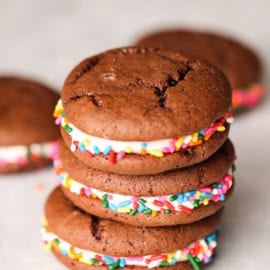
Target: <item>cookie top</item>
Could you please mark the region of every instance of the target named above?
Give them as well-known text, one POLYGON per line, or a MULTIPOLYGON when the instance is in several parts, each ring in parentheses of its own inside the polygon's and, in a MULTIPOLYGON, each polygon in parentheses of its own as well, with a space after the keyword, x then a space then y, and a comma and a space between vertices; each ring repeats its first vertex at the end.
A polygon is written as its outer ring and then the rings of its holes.
POLYGON ((133 196, 160 196, 180 193, 181 192, 187 192, 191 190, 196 190, 214 183, 223 178, 224 175, 227 174, 232 165, 235 158, 235 153, 232 143, 228 140, 218 151, 205 161, 195 165, 181 169, 175 170, 153 175, 136 175, 117 174, 93 169, 77 159, 71 152, 63 141, 61 141, 59 150, 61 165, 59 163, 55 163, 57 175, 62 179, 65 174, 67 174, 69 179, 73 179, 83 185, 106 192, 114 193, 133 196))
POLYGON ((232 38, 215 33, 184 29, 174 29, 170 30, 159 31, 148 34, 135 43, 139 46, 161 47, 177 51, 183 51, 203 58, 214 64, 223 71, 228 78, 233 88, 245 87, 248 84, 252 82, 256 82, 259 78, 261 74, 261 66, 260 61, 254 51, 240 42, 232 38))
POLYGON ((202 60, 180 53, 159 49, 151 49, 130 47, 112 50, 89 58, 80 63, 69 75, 64 84, 61 97, 66 118, 80 130, 93 136, 115 140, 146 141, 175 137, 180 135, 191 134, 209 126, 213 122, 226 114, 231 106, 231 91, 229 83, 220 71, 202 60))
POLYGON ((59 138, 59 128, 55 126, 52 116, 55 104, 59 98, 58 94, 43 84, 27 79, 16 77, 7 76, 3 77, 0 77, 0 91, 1 95, 0 104, 0 111, 1 115, 0 120, 0 146, 5 146, 28 145, 35 143, 46 142, 50 142, 59 138))
POLYGON ((112 221, 98 218, 94 216, 84 213, 77 208, 68 200, 64 196, 59 187, 52 192, 47 201, 45 208, 45 214, 48 224, 48 229, 62 239, 74 246, 83 249, 101 253, 110 256, 139 256, 153 254, 159 254, 165 252, 171 252, 185 247, 197 240, 205 237, 209 234, 215 231, 220 222, 222 211, 208 218, 192 224, 178 226, 168 227, 149 228, 143 227, 135 227, 112 221))

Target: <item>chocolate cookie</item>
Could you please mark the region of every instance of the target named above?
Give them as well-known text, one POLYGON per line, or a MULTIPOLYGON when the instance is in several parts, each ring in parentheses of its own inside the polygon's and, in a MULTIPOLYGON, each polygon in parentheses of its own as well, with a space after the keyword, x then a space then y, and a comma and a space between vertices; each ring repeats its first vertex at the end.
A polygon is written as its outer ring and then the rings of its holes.
POLYGON ((227 141, 216 153, 207 160, 191 167, 171 171, 156 175, 140 176, 121 175, 99 171, 86 166, 81 162, 70 152, 65 144, 61 141, 60 148, 60 159, 55 159, 55 171, 58 177, 58 181, 62 188, 65 195, 69 199, 77 206, 85 211, 103 218, 111 219, 135 226, 147 226, 151 227, 190 223, 204 218, 218 211, 232 194, 233 178, 232 169, 235 156, 234 150, 230 141, 227 141))
POLYGON ((246 108, 250 108, 256 105, 262 98, 265 94, 265 88, 259 81, 261 74, 261 64, 259 59, 255 52, 244 44, 230 37, 228 37, 216 33, 195 31, 196 30, 176 29, 174 30, 167 30, 154 32, 141 38, 141 39, 135 43, 140 46, 161 47, 177 51, 183 51, 203 58, 214 64, 223 71, 228 78, 233 88, 233 108, 236 110, 246 108))
POLYGON ((1 95, 0 104, 0 173, 7 173, 33 169, 50 164, 56 149, 56 145, 55 141, 61 136, 59 130, 55 125, 51 115, 54 107, 59 95, 46 86, 37 82, 31 80, 15 77, 0 77, 0 91, 1 95))
POLYGON ((45 214, 47 221, 42 230, 42 237, 47 249, 62 255, 56 255, 60 260, 74 269, 88 269, 82 265, 88 265, 89 269, 103 269, 105 265, 110 269, 114 269, 119 267, 130 269, 146 269, 146 267, 157 267, 166 266, 170 269, 193 269, 186 263, 189 262, 196 265, 211 260, 216 243, 216 236, 215 232, 220 222, 222 211, 217 212, 216 214, 193 224, 169 227, 148 228, 142 227, 135 227, 116 222, 98 218, 85 213, 72 205, 63 195, 60 189, 56 188, 48 199, 45 208, 45 214))
POLYGON ((123 48, 109 51, 87 59, 78 65, 70 74, 66 80, 62 92, 62 99, 56 107, 55 114, 57 121, 62 127, 62 136, 75 155, 89 166, 106 171, 129 174, 151 174, 182 167, 188 166, 206 159, 217 150, 223 144, 227 137, 229 123, 231 123, 232 118, 229 112, 231 104, 231 90, 228 82, 222 73, 212 66, 198 59, 190 57, 180 53, 157 49, 133 48, 123 48))

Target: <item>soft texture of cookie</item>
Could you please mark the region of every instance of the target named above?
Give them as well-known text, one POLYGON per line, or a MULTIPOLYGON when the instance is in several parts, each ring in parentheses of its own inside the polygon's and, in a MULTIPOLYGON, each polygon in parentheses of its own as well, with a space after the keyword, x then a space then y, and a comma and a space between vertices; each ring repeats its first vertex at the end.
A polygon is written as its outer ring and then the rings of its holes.
POLYGON ((166 30, 154 32, 141 38, 141 39, 135 43, 140 46, 161 47, 177 51, 184 51, 193 55, 204 58, 215 65, 223 71, 228 78, 233 88, 233 103, 234 109, 238 109, 240 107, 251 107, 257 104, 265 94, 265 89, 262 84, 258 84, 261 74, 262 69, 260 61, 258 57, 254 51, 246 45, 232 38, 216 33, 215 33, 184 29, 176 29, 172 30, 166 30))
MULTIPOLYGON (((69 201, 64 196, 59 187, 52 192, 47 201, 45 208, 45 216, 48 222, 44 226, 42 233, 44 242, 48 249, 67 256, 73 258, 76 262, 79 258, 81 263, 91 263, 90 258, 86 258, 87 254, 95 258, 96 261, 91 261, 100 264, 112 264, 112 258, 120 264, 124 262, 124 266, 129 264, 144 263, 147 267, 151 262, 153 266, 159 266, 161 260, 169 261, 157 255, 170 253, 177 261, 181 258, 180 253, 183 252, 182 259, 186 261, 198 256, 198 253, 208 252, 207 262, 213 253, 213 249, 216 244, 215 232, 220 222, 222 214, 222 210, 212 216, 198 222, 192 224, 170 227, 147 228, 145 227, 135 227, 116 222, 98 218, 83 212, 77 208, 69 201), (143 258, 140 261, 138 257, 143 258), (178 254, 174 254, 177 250, 178 254)), ((169 266, 172 262, 165 265, 169 266)))
POLYGON ((0 92, 2 97, 0 100, 0 111, 1 115, 0 122, 0 173, 14 172, 24 170, 28 170, 48 164, 51 160, 56 148, 55 142, 60 136, 59 130, 55 125, 51 115, 53 111, 55 104, 59 97, 59 95, 46 86, 34 81, 17 77, 7 76, 5 77, 0 77, 0 92))
POLYGON ((136 157, 130 157, 133 169, 130 169, 130 174, 137 174, 140 168, 142 174, 149 174, 184 166, 201 161, 204 156, 209 156, 220 147, 227 137, 226 128, 226 122, 231 122, 230 108, 231 104, 231 92, 230 85, 221 71, 203 61, 180 53, 157 49, 133 48, 122 48, 109 51, 87 59, 82 62, 70 73, 65 82, 61 95, 62 101, 56 106, 55 115, 62 128, 62 135, 73 151, 79 149, 77 156, 89 165, 98 169, 122 173, 129 173, 121 166, 108 169, 108 163, 104 164, 105 158, 99 156, 103 153, 111 164, 120 163, 129 155, 133 153, 136 157), (174 161, 171 166, 155 164, 156 158, 161 158, 160 163, 172 163, 166 157, 176 152, 190 148, 198 148, 205 143, 206 147, 187 162, 185 156, 174 161), (150 165, 147 172, 142 164, 151 162, 162 169, 157 171, 154 166, 150 165), (220 132, 224 134, 215 137, 216 141, 212 142, 209 152, 206 142, 210 145, 214 135, 220 132), (94 155, 98 157, 99 161, 92 161, 89 157, 94 155))
POLYGON ((168 226, 178 224, 191 223, 211 215, 221 208, 230 197, 232 192, 233 180, 232 168, 235 155, 233 147, 230 141, 227 141, 220 150, 206 161, 188 168, 166 172, 158 175, 138 176, 121 175, 99 171, 86 166, 81 162, 71 153, 62 141, 60 145, 60 159, 55 160, 55 170, 59 183, 62 187, 65 195, 69 199, 77 206, 85 211, 103 218, 107 218, 136 226, 168 226))

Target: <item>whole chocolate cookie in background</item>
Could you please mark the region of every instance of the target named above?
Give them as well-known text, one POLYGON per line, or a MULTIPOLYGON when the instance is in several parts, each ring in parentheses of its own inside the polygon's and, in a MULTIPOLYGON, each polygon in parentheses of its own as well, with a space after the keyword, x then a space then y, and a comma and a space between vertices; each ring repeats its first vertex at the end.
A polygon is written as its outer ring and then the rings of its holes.
POLYGON ((89 58, 80 63, 68 76, 62 90, 61 99, 56 107, 55 112, 56 121, 60 124, 63 137, 66 143, 78 158, 91 167, 101 170, 124 174, 137 175, 153 174, 184 167, 203 161, 216 152, 227 139, 229 124, 232 120, 230 111, 231 103, 231 89, 229 83, 223 74, 213 66, 201 60, 181 53, 158 49, 129 47, 112 50, 89 58))
POLYGON ((38 82, 23 78, 12 76, 2 76, 0 79, 0 91, 1 95, 0 104, 0 173, 8 173, 34 169, 50 164, 56 149, 56 141, 60 136, 59 128, 55 126, 52 116, 53 109, 59 97, 59 95, 48 87, 38 82))
POLYGON ((258 57, 254 51, 246 45, 233 38, 216 33, 184 29, 176 29, 172 30, 166 30, 153 32, 140 38, 135 44, 139 46, 160 47, 177 51, 183 51, 199 57, 202 57, 222 70, 228 78, 231 84, 233 91, 232 99, 233 103, 233 108, 235 112, 245 109, 250 109, 259 103, 266 93, 265 88, 259 81, 262 74, 262 69, 260 61, 258 57))
POLYGON ((65 196, 78 207, 91 214, 104 218, 114 220, 135 226, 145 226, 150 227, 163 226, 167 226, 190 223, 197 221, 213 214, 222 208, 231 195, 233 190, 233 162, 235 158, 235 154, 234 149, 229 139, 217 152, 204 162, 185 168, 154 175, 140 176, 126 175, 122 175, 95 170, 81 162, 72 154, 63 141, 60 144, 59 153, 60 157, 55 160, 55 172, 65 196))
POLYGON ((101 219, 83 212, 74 206, 71 202, 66 199, 58 187, 52 192, 47 201, 45 208, 45 216, 46 220, 42 230, 42 238, 47 249, 52 251, 56 254, 58 259, 73 269, 87 269, 86 265, 91 269, 110 269, 114 269, 118 267, 129 269, 145 269, 148 267, 153 267, 166 266, 170 269, 192 269, 191 265, 196 264, 199 268, 199 264, 210 261, 216 246, 216 230, 220 223, 223 211, 221 210, 214 215, 195 223, 181 226, 149 228, 143 227, 136 227, 104 219, 101 219))

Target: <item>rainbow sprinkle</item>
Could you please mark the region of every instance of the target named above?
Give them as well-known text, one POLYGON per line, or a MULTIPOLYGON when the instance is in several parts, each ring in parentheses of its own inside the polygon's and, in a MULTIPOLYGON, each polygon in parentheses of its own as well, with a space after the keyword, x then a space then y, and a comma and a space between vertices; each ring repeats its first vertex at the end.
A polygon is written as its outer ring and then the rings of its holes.
POLYGON ((233 110, 237 111, 238 110, 245 109, 250 109, 258 104, 261 100, 266 94, 266 90, 264 86, 262 84, 258 83, 254 83, 249 85, 246 89, 233 89, 232 102, 233 106, 233 110))
POLYGON ((26 166, 28 164, 32 162, 36 162, 43 158, 47 158, 52 160, 56 157, 58 150, 58 143, 56 142, 49 142, 45 143, 35 143, 28 146, 22 145, 14 146, 0 147, 0 168, 5 167, 12 164, 18 164, 22 166, 26 166))
POLYGON ((92 156, 102 154, 108 156, 109 163, 112 165, 118 160, 120 160, 125 157, 125 155, 133 153, 141 155, 145 155, 149 154, 152 156, 160 158, 167 154, 174 153, 186 148, 197 146, 210 139, 211 136, 216 132, 223 132, 226 130, 225 123, 232 123, 233 120, 231 112, 229 112, 206 128, 192 134, 168 139, 144 142, 132 141, 117 141, 96 137, 85 133, 74 126, 65 116, 63 109, 62 101, 59 99, 54 112, 54 116, 56 119, 56 124, 61 125, 64 129, 71 137, 72 141, 71 146, 71 150, 74 151, 78 149, 91 159, 92 156))
POLYGON ((71 192, 80 196, 84 196, 88 198, 99 200, 103 208, 107 208, 114 212, 121 213, 125 213, 131 216, 141 213, 148 215, 157 216, 159 212, 169 214, 175 211, 184 212, 189 215, 192 214, 193 210, 201 205, 207 206, 211 201, 214 202, 225 201, 227 192, 231 189, 233 182, 233 173, 235 169, 234 164, 227 174, 220 180, 208 186, 203 187, 196 190, 192 190, 182 193, 164 196, 148 197, 132 196, 110 193, 89 187, 73 179, 65 172, 59 159, 55 159, 54 163, 56 176, 57 174, 58 183, 71 192))
POLYGON ((211 262, 217 242, 216 240, 217 236, 215 232, 202 239, 197 241, 186 247, 173 252, 154 255, 139 256, 133 257, 125 257, 109 256, 91 251, 78 248, 61 239, 56 235, 49 231, 48 227, 44 226, 41 230, 43 242, 45 246, 45 250, 56 252, 90 266, 93 265, 107 265, 109 270, 113 270, 119 268, 124 268, 129 265, 143 266, 145 267, 152 268, 162 266, 164 267, 173 265, 179 262, 189 261, 195 270, 200 270, 199 263, 207 263, 211 262))

